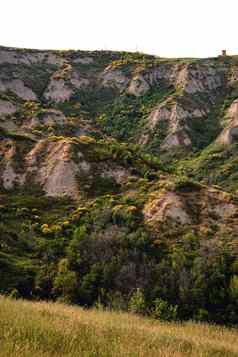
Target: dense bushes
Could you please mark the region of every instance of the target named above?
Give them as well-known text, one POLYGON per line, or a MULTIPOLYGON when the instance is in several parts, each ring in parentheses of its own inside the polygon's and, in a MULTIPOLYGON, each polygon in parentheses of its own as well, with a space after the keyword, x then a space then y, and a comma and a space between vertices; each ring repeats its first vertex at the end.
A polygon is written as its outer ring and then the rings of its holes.
MULTIPOLYGON (((155 318, 169 320, 191 319, 237 324, 238 320, 238 264, 234 238, 214 239, 211 234, 202 236, 191 232, 185 233, 171 241, 146 228, 142 221, 140 201, 133 197, 105 195, 98 198, 85 207, 71 208, 70 215, 64 216, 56 222, 53 214, 55 207, 48 211, 48 216, 52 215, 51 221, 42 222, 42 208, 46 203, 35 202, 37 207, 33 208, 33 202, 25 198, 23 207, 17 207, 18 215, 14 224, 19 226, 15 231, 9 205, 4 206, 0 238, 1 247, 0 264, 0 292, 32 298, 57 299, 86 306, 102 306, 106 308, 129 310, 137 313, 148 314, 155 318), (36 213, 41 217, 41 223, 34 223, 33 218, 36 213)), ((61 210, 67 208, 67 202, 62 202, 61 210)))

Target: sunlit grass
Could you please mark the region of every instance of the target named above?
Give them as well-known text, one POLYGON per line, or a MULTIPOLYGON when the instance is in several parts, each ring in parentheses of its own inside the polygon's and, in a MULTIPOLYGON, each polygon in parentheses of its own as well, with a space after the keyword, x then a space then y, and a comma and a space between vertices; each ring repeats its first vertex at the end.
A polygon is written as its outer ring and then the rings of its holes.
POLYGON ((0 357, 46 357, 51 356, 94 357, 125 356, 140 357, 161 356, 165 357, 172 356, 238 356, 238 330, 203 324, 197 324, 190 322, 182 324, 163 323, 153 320, 129 314, 95 310, 84 310, 80 308, 59 304, 42 302, 36 303, 18 300, 16 301, 0 297, 0 357))

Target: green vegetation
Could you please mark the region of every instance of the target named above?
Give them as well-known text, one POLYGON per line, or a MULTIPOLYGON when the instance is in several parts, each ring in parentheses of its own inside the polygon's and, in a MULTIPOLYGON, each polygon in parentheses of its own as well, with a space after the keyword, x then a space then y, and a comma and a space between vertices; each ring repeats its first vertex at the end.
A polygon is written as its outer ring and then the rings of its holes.
POLYGON ((146 120, 153 108, 174 92, 174 89, 170 87, 166 88, 159 86, 158 88, 154 88, 142 97, 137 97, 127 94, 122 94, 114 101, 113 105, 109 105, 100 115, 96 121, 104 126, 104 130, 107 135, 113 136, 121 140, 129 140, 131 137, 134 141, 138 137, 146 123, 146 120))
MULTIPOLYGON (((230 125, 229 107, 238 96, 236 81, 232 81, 232 74, 236 71, 237 59, 168 59, 137 53, 102 51, 53 51, 46 54, 43 60, 0 64, 0 78, 11 89, 0 94, 0 99, 11 103, 3 103, 0 134, 0 293, 14 298, 43 299, 77 304, 86 308, 93 307, 126 311, 148 316, 152 319, 144 321, 142 317, 131 318, 154 327, 152 318, 168 321, 196 320, 238 326, 238 303, 237 220, 238 143, 222 147, 215 142, 223 127, 230 125), (76 188, 71 198, 51 198, 45 196, 46 187, 59 186, 64 195, 69 185, 72 189, 76 188), (27 102, 11 82, 17 78, 37 95, 37 100, 27 102), (145 93, 129 91, 130 84, 139 86, 145 82, 145 93), (44 94, 47 87, 55 100, 47 100, 44 94), (72 180, 65 180, 68 166, 72 171, 72 180), (166 138, 172 139, 166 149, 163 143, 166 138), (4 115, 14 109, 11 104, 17 107, 14 114, 4 115), (50 78, 56 80, 49 89, 50 78), (54 56, 48 64, 47 58, 50 54, 54 56), (41 180, 33 178, 39 173, 41 180)), ((36 342, 35 353, 39 355, 73 355, 83 351, 90 356, 110 355, 118 342, 112 339, 116 335, 124 340, 117 355, 131 355, 129 335, 106 334, 105 349, 93 340, 94 326, 84 338, 96 347, 93 351, 61 334, 52 314, 44 311, 36 322, 28 321, 36 342), (41 351, 41 343, 45 340, 52 350, 41 351), (45 336, 45 318, 53 324, 45 336), (65 339, 65 344, 59 344, 59 340, 65 339), (124 344, 129 346, 125 352, 124 344)), ((166 331, 161 338, 155 331, 156 351, 151 340, 151 329, 143 340, 149 353, 157 355, 161 344, 161 355, 193 355, 197 354, 224 356, 237 352, 231 342, 227 348, 221 343, 216 351, 211 341, 200 343, 188 340, 183 335, 173 347, 166 331)), ((160 328, 184 329, 197 328, 189 324, 183 326, 159 324, 160 328)), ((42 305, 19 302, 23 309, 41 309, 42 305)), ((23 357, 33 353, 28 346, 32 342, 30 335, 26 349, 19 344, 23 357)), ((67 317, 71 307, 49 305, 53 310, 62 309, 67 317)), ((14 347, 6 341, 6 349, 2 353, 15 352, 14 347)), ((0 305, 13 306, 11 300, 0 300, 0 305)), ((146 348, 141 351, 134 355, 146 355, 146 348)), ((20 50, 19 56, 26 55, 28 50, 20 50)))
MULTIPOLYGON (((142 211, 146 197, 145 193, 152 183, 145 180, 137 195, 109 194, 98 197, 78 207, 66 200, 55 200, 42 197, 12 196, 1 197, 0 256, 0 292, 9 295, 13 294, 32 299, 50 299, 70 302, 89 307, 98 305, 128 311, 133 311, 166 320, 184 320, 191 319, 221 323, 237 324, 238 317, 237 292, 237 273, 236 236, 221 236, 215 239, 216 227, 210 227, 210 231, 193 233, 188 225, 181 233, 181 227, 166 226, 166 230, 158 233, 144 224, 142 211)), ((177 191, 186 194, 202 189, 198 184, 189 182, 190 188, 184 178, 174 184, 177 191)))
POLYGON ((238 177, 237 170, 238 166, 237 151, 238 147, 236 142, 235 144, 224 147, 223 145, 213 144, 208 147, 198 154, 192 156, 180 161, 177 166, 176 171, 180 173, 188 175, 196 180, 215 185, 219 185, 226 190, 233 192, 236 192, 238 188, 237 181, 238 177))

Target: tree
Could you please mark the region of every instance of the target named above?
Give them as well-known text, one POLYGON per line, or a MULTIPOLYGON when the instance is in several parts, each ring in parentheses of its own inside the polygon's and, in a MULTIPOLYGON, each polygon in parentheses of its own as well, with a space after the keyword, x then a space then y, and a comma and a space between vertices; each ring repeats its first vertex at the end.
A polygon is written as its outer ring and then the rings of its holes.
POLYGON ((70 270, 69 267, 68 258, 64 258, 59 261, 57 273, 53 283, 54 291, 56 295, 60 297, 60 300, 62 300, 66 302, 74 302, 76 298, 77 286, 77 280, 76 273, 70 270))

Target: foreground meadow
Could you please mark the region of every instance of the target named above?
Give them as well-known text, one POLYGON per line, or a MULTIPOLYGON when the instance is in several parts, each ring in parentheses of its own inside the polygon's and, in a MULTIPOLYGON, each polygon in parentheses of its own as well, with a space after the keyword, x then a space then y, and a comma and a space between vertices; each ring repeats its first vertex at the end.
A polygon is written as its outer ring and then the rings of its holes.
POLYGON ((164 323, 134 315, 97 310, 88 310, 56 303, 40 302, 31 302, 19 300, 12 300, 0 297, 0 357, 42 357, 55 356, 112 357, 121 356, 125 357, 160 356, 166 357, 171 356, 238 356, 238 330, 231 329, 205 324, 198 324, 190 322, 181 324, 169 323, 164 323))

